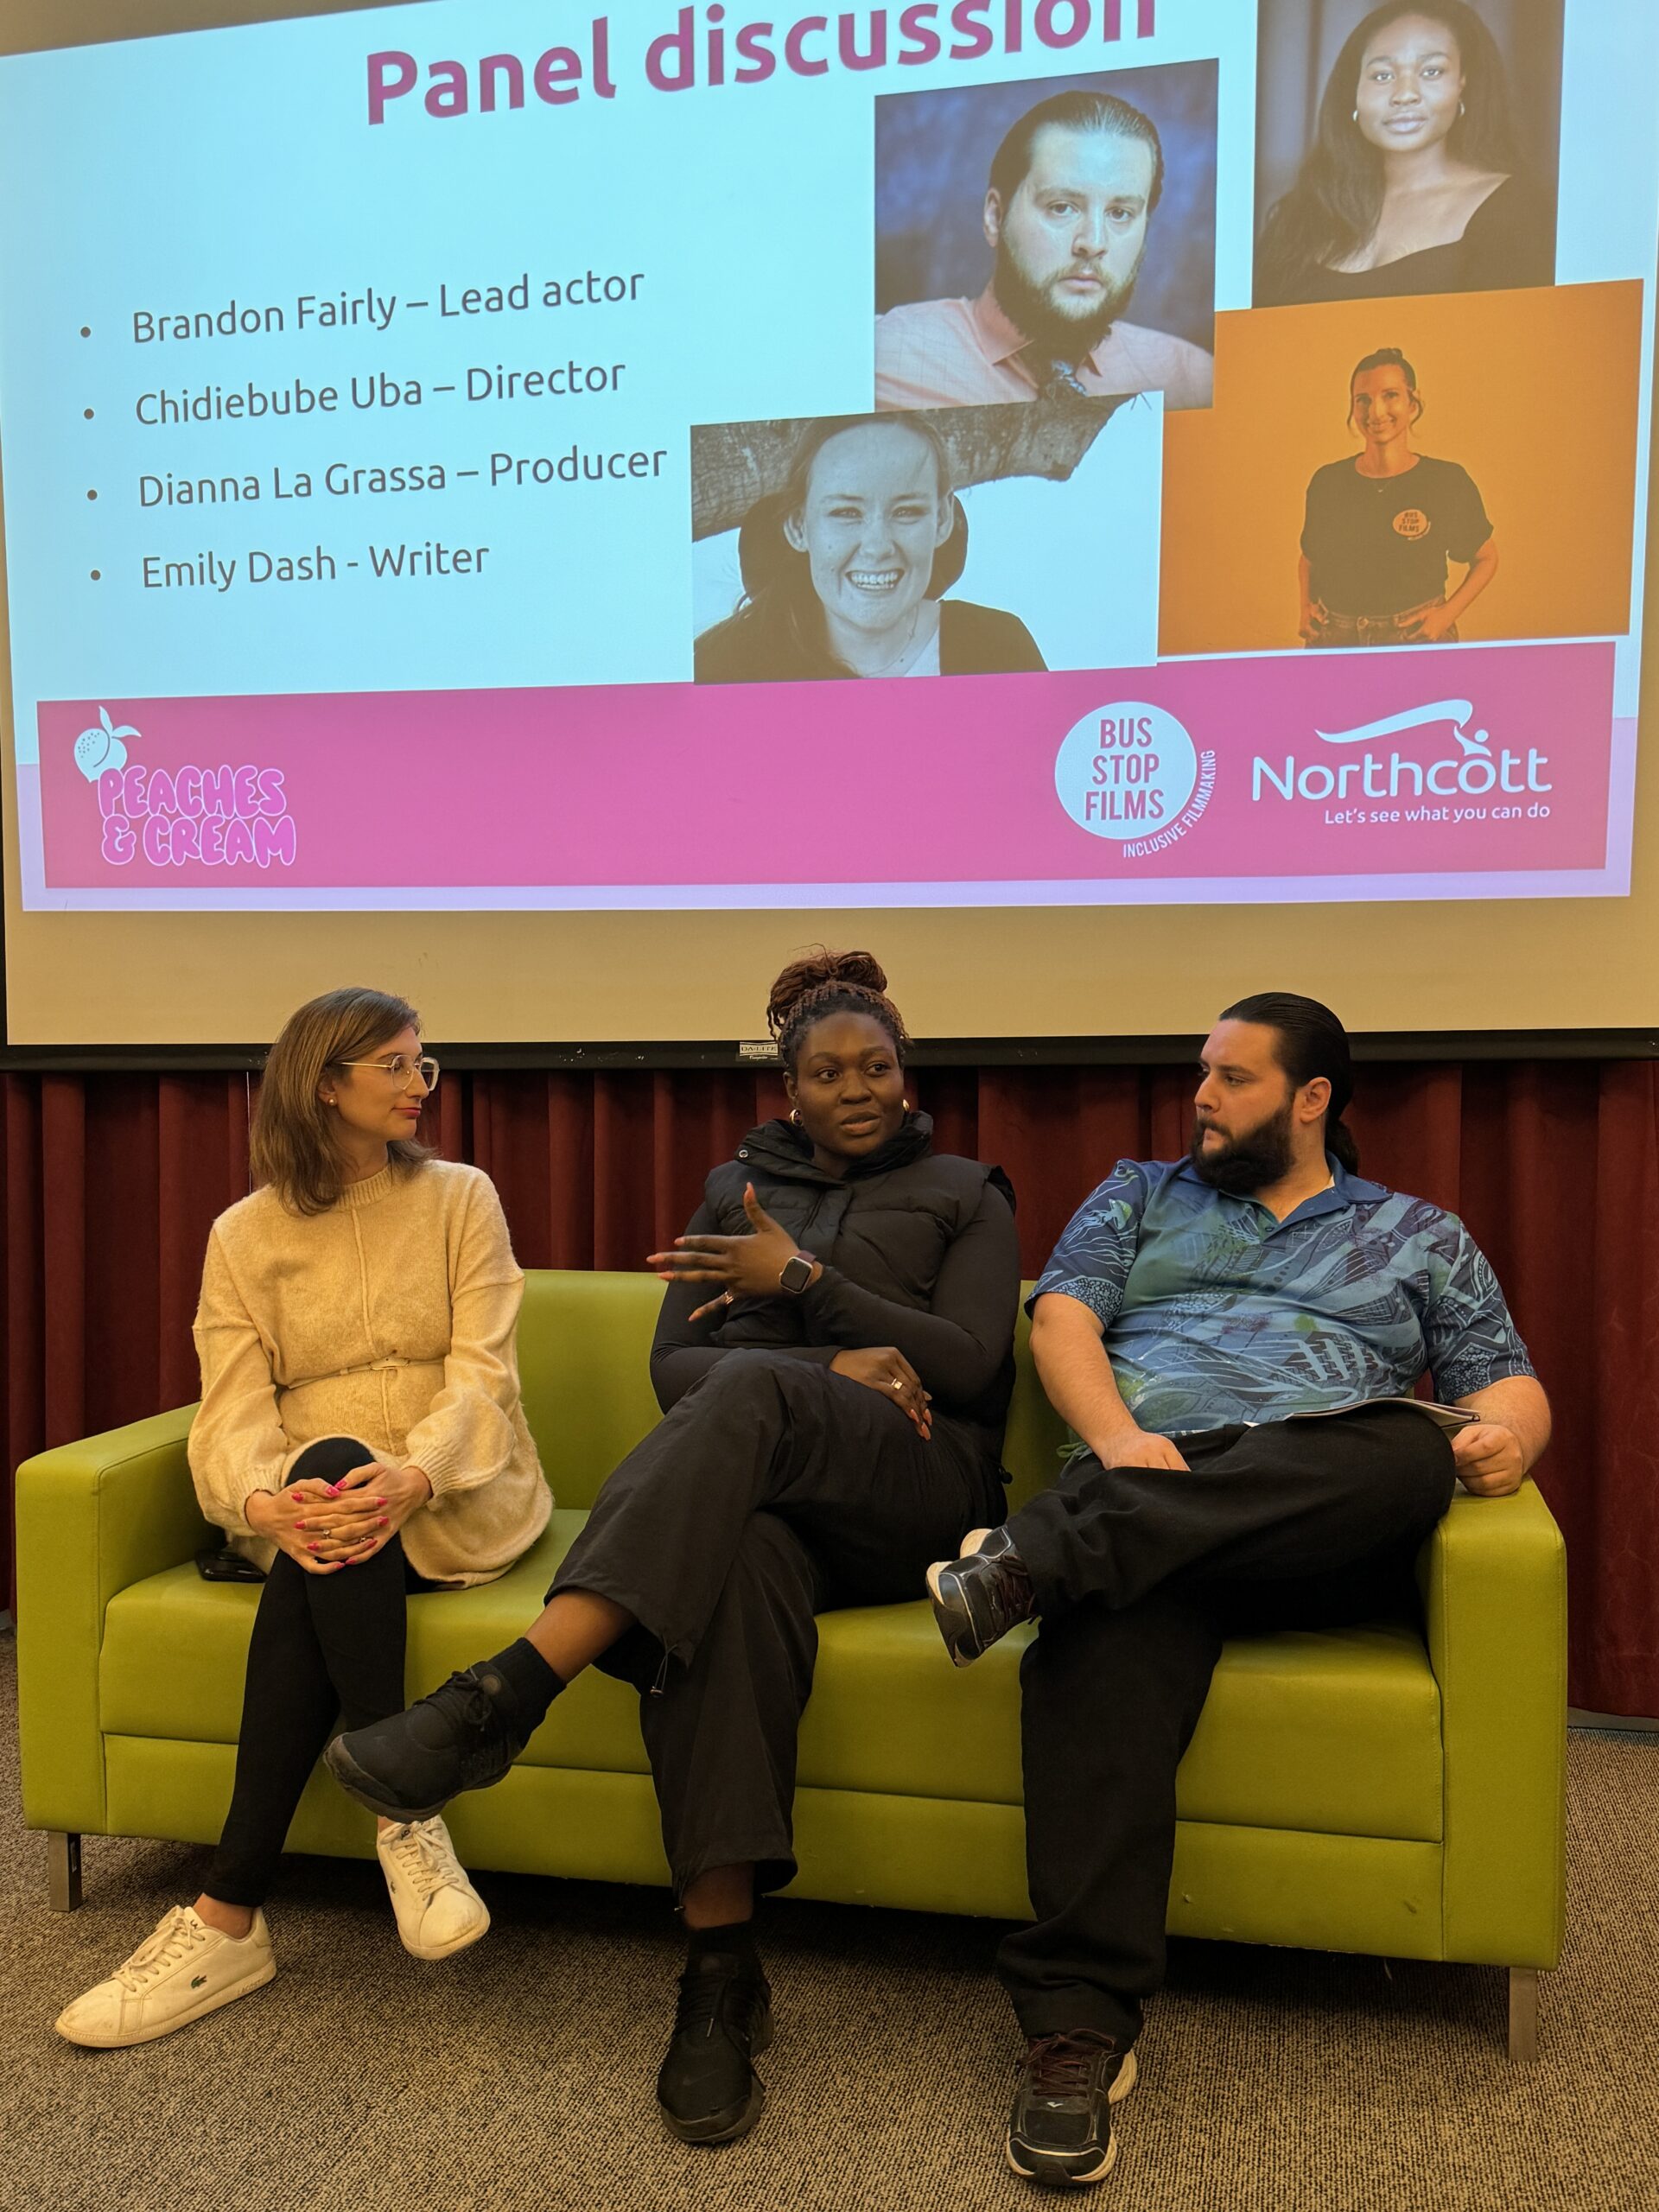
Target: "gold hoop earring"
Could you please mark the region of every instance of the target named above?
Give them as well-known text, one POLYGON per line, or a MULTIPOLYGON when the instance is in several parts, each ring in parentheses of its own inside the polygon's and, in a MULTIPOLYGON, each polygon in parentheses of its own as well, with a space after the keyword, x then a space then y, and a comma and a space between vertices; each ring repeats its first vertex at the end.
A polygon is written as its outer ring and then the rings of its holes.
POLYGON ((1466 111, 1465 104, 1460 101, 1459 111, 1459 116, 1460 119, 1465 117, 1466 111))
POLYGON ((1351 120, 1357 125, 1359 119, 1357 107, 1353 110, 1351 120))
POLYGON ((801 1117, 797 1109, 791 1109, 789 1118, 791 1123, 798 1127, 801 1126, 801 1117))
POLYGON ((912 1110, 910 1099, 906 1096, 901 1099, 902 1110, 907 1114, 912 1110))

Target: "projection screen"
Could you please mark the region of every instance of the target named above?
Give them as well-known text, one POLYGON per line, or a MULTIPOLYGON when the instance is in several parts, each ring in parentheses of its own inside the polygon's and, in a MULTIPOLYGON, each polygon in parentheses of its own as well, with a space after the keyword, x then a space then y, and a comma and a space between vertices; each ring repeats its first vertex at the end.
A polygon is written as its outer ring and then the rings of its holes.
POLYGON ((14 1046, 254 1043, 315 988, 372 980, 414 996, 434 1038, 484 1042, 717 1039, 752 1035, 766 976, 805 941, 874 945, 919 1034, 975 1039, 1189 1033, 1243 989, 1294 987, 1332 1000, 1356 1030, 1609 1029, 1659 1023, 1654 695, 1642 671, 1659 173, 1659 12, 1645 0, 1512 0, 1369 12, 1354 0, 976 0, 830 10, 444 0, 194 29, 184 3, 10 10, 0 65, 0 397, 10 680, 5 790, 8 1036, 14 1046))

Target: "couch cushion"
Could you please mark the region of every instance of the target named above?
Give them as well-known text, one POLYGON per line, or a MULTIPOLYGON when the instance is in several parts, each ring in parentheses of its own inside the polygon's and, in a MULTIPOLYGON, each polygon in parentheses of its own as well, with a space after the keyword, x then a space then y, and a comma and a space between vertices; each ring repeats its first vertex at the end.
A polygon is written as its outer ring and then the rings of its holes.
MULTIPOLYGON (((1193 1821, 1429 1840, 1441 1835, 1440 1697, 1420 1635, 1402 1624, 1334 1633, 1290 1632, 1233 1642, 1225 1651, 1179 1783, 1180 1815, 1193 1821)), ((925 1604, 836 1612, 821 1618, 819 1670, 802 1732, 799 1781, 805 1787, 1014 1804, 1020 1802, 1018 1658, 1030 1631, 1015 1632, 967 1671, 949 1665, 925 1604)), ((238 1733, 245 1646, 257 1593, 245 1586, 205 1584, 189 1566, 168 1570, 124 1591, 109 1605, 101 1663, 101 1727, 109 1734, 230 1743, 238 1733)), ((412 1598, 408 1676, 411 1696, 520 1635, 585 1516, 560 1508, 537 1546, 505 1577, 477 1589, 412 1598)), ((617 1772, 645 1771, 633 1691, 591 1669, 555 1706, 525 1755, 528 1764, 617 1772)))
POLYGON ((644 1270, 635 1273, 528 1270, 517 1341, 524 1413, 557 1504, 569 1508, 589 1507, 607 1474, 660 1419, 649 1375, 649 1350, 663 1294, 661 1282, 644 1270))

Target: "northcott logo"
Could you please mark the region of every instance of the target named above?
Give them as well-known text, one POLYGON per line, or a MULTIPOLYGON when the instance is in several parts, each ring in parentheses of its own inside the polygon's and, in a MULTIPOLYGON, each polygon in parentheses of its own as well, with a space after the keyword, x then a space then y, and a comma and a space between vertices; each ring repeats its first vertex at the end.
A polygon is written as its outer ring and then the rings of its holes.
POLYGON ((1209 749, 1200 755, 1184 726, 1166 709, 1141 702, 1123 702, 1093 709, 1072 726, 1059 747, 1053 772, 1057 795, 1072 821, 1093 836, 1116 840, 1127 858, 1139 858, 1165 849, 1188 832, 1203 815, 1215 787, 1216 754, 1209 749))
POLYGON ((1313 733, 1320 744, 1334 747, 1363 747, 1363 752, 1337 760, 1287 753, 1281 763, 1255 756, 1251 771, 1251 803, 1350 803, 1343 810, 1325 810, 1328 821, 1369 822, 1545 818, 1551 809, 1535 796, 1554 788, 1544 774, 1549 757, 1534 747, 1522 753, 1505 747, 1495 752, 1487 729, 1470 728, 1476 710, 1471 700, 1447 697, 1344 729, 1313 733), (1427 761, 1396 748, 1376 749, 1380 741, 1448 723, 1455 751, 1427 761), (1365 801, 1411 801, 1404 806, 1370 807, 1365 801), (1459 801, 1490 798, 1490 804, 1472 809, 1459 801), (1527 799, 1524 806, 1500 795, 1527 799))
POLYGON ((139 857, 155 868, 178 867, 192 861, 214 868, 294 866, 298 828, 289 810, 283 770, 226 763, 155 769, 131 760, 126 741, 143 741, 135 726, 114 724, 107 709, 100 708, 99 721, 74 740, 74 765, 95 791, 102 821, 101 858, 120 867, 139 857))

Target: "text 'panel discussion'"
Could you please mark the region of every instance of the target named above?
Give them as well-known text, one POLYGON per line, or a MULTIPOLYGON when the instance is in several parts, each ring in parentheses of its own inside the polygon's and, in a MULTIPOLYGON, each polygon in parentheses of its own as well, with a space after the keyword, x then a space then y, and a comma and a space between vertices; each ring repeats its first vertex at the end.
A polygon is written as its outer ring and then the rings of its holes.
POLYGON ((1659 2212, 1659 631, 1645 660, 1659 226, 1659 0, 919 0, 775 11, 728 0, 0 0, 0 467, 3 472, 0 1791, 0 2200, 87 2212, 1002 2212, 1070 2192, 1126 2212, 1659 2212))

